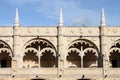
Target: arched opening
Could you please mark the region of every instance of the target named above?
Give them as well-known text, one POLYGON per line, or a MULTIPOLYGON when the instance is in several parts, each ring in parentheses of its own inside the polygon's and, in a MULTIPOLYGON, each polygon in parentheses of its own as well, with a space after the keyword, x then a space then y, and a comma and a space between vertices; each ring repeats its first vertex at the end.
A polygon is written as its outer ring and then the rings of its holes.
MULTIPOLYGON (((102 60, 100 59, 102 59, 100 54, 99 53, 97 46, 92 42, 88 40, 84 39, 78 39, 70 43, 68 50, 68 54, 67 59, 68 63, 72 63, 71 66, 73 64, 77 67, 84 67, 88 68, 97 67, 101 67, 102 65, 101 64, 102 60)), ((69 64, 68 66, 70 67, 69 64)))
POLYGON ((111 67, 115 68, 116 67, 120 67, 120 53, 117 49, 116 52, 114 49, 113 52, 110 52, 110 57, 111 67))
POLYGON ((12 58, 9 56, 10 53, 6 51, 1 51, 0 54, 0 64, 1 68, 10 67, 11 67, 12 58))
POLYGON ((54 54, 53 56, 54 53, 49 50, 50 51, 45 50, 45 52, 42 52, 42 55, 40 59, 40 63, 41 67, 56 67, 55 63, 55 59, 56 61, 54 54))
POLYGON ((110 50, 110 53, 109 58, 111 65, 109 66, 115 68, 120 67, 120 40, 116 40, 113 44, 110 50))
POLYGON ((80 54, 75 51, 72 51, 68 53, 67 59, 69 68, 81 67, 81 63, 80 65, 81 61, 81 57, 78 55, 80 54))
POLYGON ((85 54, 84 58, 83 56, 83 67, 88 67, 92 68, 93 67, 97 67, 97 57, 93 51, 87 51, 85 54))
POLYGON ((27 42, 25 46, 25 53, 24 51, 25 56, 23 57, 24 67, 28 68, 28 67, 32 68, 35 67, 33 68, 38 67, 57 67, 57 57, 56 50, 53 44, 49 41, 45 39, 40 38, 37 38, 33 39, 27 42), (29 63, 29 67, 28 65, 29 63))
POLYGON ((38 56, 36 55, 37 53, 32 50, 33 51, 28 50, 28 52, 26 52, 24 57, 23 58, 24 64, 24 68, 37 68, 38 66, 38 56))
POLYGON ((12 61, 12 55, 13 57, 12 51, 9 45, 5 42, 1 40, 0 41, 0 67, 3 68, 11 67, 12 61))

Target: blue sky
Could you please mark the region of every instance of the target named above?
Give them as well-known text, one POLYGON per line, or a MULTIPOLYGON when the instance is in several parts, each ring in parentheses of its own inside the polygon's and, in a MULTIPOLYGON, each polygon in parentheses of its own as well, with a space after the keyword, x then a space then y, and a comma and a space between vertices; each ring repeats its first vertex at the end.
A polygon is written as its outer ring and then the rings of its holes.
POLYGON ((92 26, 99 26, 100 20, 102 6, 103 8, 104 6, 106 19, 106 24, 109 26, 120 26, 120 0, 0 0, 0 26, 12 26, 14 22, 15 11, 16 7, 19 9, 19 15, 20 21, 22 26, 57 26, 58 24, 59 9, 61 8, 63 9, 63 13, 64 25, 67 26, 77 26, 81 25, 92 26))

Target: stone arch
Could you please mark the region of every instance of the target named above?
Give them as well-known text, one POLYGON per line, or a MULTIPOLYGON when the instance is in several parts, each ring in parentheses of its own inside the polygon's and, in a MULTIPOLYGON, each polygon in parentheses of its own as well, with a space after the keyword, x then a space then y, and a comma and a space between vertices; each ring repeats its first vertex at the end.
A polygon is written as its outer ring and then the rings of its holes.
POLYGON ((68 51, 67 59, 68 63, 72 63, 69 65, 72 65, 78 67, 98 67, 99 65, 97 64, 100 64, 100 59, 102 58, 99 58, 100 54, 98 49, 96 45, 91 41, 87 39, 78 39, 73 41, 69 44, 68 51), (69 59, 71 56, 71 60, 69 59), (74 54, 74 58, 73 56, 74 54))
POLYGON ((120 39, 116 40, 116 41, 112 43, 112 45, 110 49, 109 58, 111 65, 109 66, 114 67, 120 67, 120 39))
POLYGON ((81 56, 78 54, 80 53, 79 49, 73 48, 71 48, 71 50, 70 48, 67 56, 67 59, 69 67, 70 68, 81 67, 81 63, 80 65, 81 61, 81 56))
POLYGON ((4 67, 3 68, 7 67, 11 67, 12 62, 12 58, 13 54, 12 50, 9 45, 5 42, 1 40, 0 41, 0 67, 4 67))
POLYGON ((24 47, 24 56, 23 57, 24 67, 30 67, 28 68, 37 67, 53 67, 57 66, 57 56, 56 49, 52 43, 46 39, 40 38, 35 38, 31 40, 26 43, 24 47), (33 57, 30 56, 31 54, 32 56, 33 57))

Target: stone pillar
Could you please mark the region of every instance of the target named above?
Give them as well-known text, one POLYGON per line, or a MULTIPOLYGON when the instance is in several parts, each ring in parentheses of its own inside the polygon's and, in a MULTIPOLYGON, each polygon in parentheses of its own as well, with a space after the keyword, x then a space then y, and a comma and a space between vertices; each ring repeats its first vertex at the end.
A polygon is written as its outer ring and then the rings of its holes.
POLYGON ((40 51, 40 46, 38 46, 38 50, 37 54, 38 58, 38 65, 39 69, 41 66, 40 59, 42 55, 42 53, 40 51))
POLYGON ((108 73, 109 69, 109 58, 108 53, 109 55, 108 51, 107 46, 108 41, 107 43, 107 36, 105 34, 105 27, 101 26, 100 31, 101 29, 101 36, 100 34, 101 38, 100 40, 101 44, 101 47, 100 45, 101 49, 101 55, 103 59, 103 77, 107 76, 109 72, 108 73))
POLYGON ((62 26, 58 26, 58 38, 57 36, 58 40, 57 38, 58 42, 57 40, 58 48, 58 68, 59 72, 58 70, 59 74, 58 72, 59 76, 60 77, 61 77, 63 73, 64 63, 64 54, 63 56, 64 52, 64 37, 61 32, 62 26))
POLYGON ((12 76, 11 76, 14 80, 15 76, 15 75, 17 71, 17 61, 13 59, 12 62, 12 76))
POLYGON ((81 68, 83 68, 83 56, 81 56, 81 68))
POLYGON ((42 67, 41 66, 40 61, 40 56, 38 56, 38 68, 42 67))
POLYGON ((84 52, 83 47, 81 45, 81 50, 79 55, 81 58, 81 68, 83 68, 83 66, 84 62, 83 64, 84 52))
POLYGON ((19 35, 18 35, 17 30, 18 30, 18 27, 15 27, 15 26, 13 27, 13 54, 14 54, 14 57, 13 57, 15 61, 18 61, 16 62, 17 65, 15 66, 18 67, 18 66, 20 67, 22 65, 21 62, 19 61, 20 55, 19 55, 20 49, 19 46, 21 46, 19 45, 20 43, 19 43, 19 35), (19 62, 19 63, 18 62, 19 62))
POLYGON ((38 65, 39 63, 38 67, 41 68, 41 63, 40 59, 41 61, 41 56, 42 56, 41 52, 37 53, 39 54, 38 59, 38 65))

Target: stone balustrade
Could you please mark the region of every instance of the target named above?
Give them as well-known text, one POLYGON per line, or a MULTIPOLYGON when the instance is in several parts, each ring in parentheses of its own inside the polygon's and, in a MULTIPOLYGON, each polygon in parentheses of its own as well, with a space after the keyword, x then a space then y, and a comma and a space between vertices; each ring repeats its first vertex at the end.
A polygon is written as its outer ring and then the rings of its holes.
POLYGON ((0 68, 0 76, 4 76, 8 77, 11 76, 12 72, 12 69, 10 68, 0 68))
POLYGON ((85 78, 94 77, 92 78, 98 77, 96 78, 101 77, 102 77, 103 73, 103 68, 68 68, 70 69, 65 69, 64 72, 64 76, 71 77, 80 78, 84 77, 85 78))
MULTIPOLYGON (((52 77, 55 78, 59 77, 68 78, 68 77, 70 78, 74 78, 78 79, 81 78, 79 79, 84 78, 97 78, 106 77, 102 74, 104 74, 103 68, 65 68, 61 70, 60 71, 62 71, 63 74, 61 75, 59 75, 59 70, 58 68, 18 68, 14 74, 12 73, 12 68, 0 68, 0 76, 8 77, 12 77, 14 75, 14 77, 24 77, 22 78, 26 77, 33 78, 39 77, 37 78, 41 77, 48 78, 52 77)), ((120 68, 109 68, 109 74, 106 75, 107 78, 120 78, 119 73, 120 75, 120 68)))
POLYGON ((109 73, 108 77, 113 78, 117 78, 115 77, 120 78, 120 68, 111 68, 109 69, 109 73))

